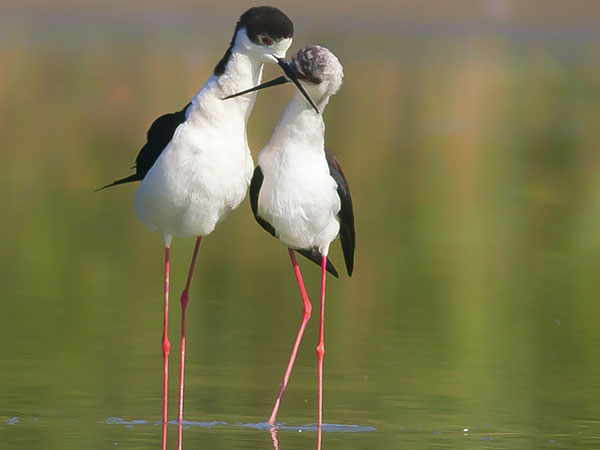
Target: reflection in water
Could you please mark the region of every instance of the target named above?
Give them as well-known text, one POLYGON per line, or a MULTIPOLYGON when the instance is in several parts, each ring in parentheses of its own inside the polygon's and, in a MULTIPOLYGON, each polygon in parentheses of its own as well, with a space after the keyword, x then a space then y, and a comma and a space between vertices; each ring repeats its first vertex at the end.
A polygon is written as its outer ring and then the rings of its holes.
POLYGON ((320 423, 317 427, 317 450, 321 450, 322 438, 322 426, 320 423))
MULTIPOLYGON (((106 419, 106 423, 112 425, 116 424, 117 425, 124 425, 128 427, 133 427, 136 425, 143 425, 152 424, 150 421, 142 419, 128 421, 121 418, 115 417, 110 417, 106 419)), ((157 422, 154 422, 153 424, 160 424, 163 422, 161 421, 157 422)))
MULTIPOLYGON (((278 431, 311 432, 317 431, 317 424, 314 423, 302 425, 287 425, 283 423, 279 423, 274 427, 267 422, 262 422, 260 423, 245 423, 229 424, 233 426, 238 426, 246 428, 253 428, 259 430, 270 430, 274 429, 278 431)), ((346 424, 331 424, 325 423, 321 426, 324 433, 349 433, 356 434, 377 432, 377 428, 369 426, 346 424)))
MULTIPOLYGON (((302 425, 288 425, 284 423, 279 423, 274 427, 267 422, 251 423, 230 423, 216 420, 210 421, 201 421, 183 420, 182 425, 184 429, 197 427, 209 429, 217 426, 247 428, 259 430, 276 431, 313 432, 317 430, 317 425, 313 423, 302 425)), ((322 427, 324 433, 369 433, 378 431, 375 427, 370 426, 346 424, 329 424, 325 423, 322 427)), ((109 425, 123 425, 129 428, 139 425, 162 425, 162 420, 152 421, 144 419, 138 419, 128 420, 117 417, 108 417, 104 422, 109 425)), ((4 421, 8 424, 18 424, 20 419, 16 416, 4 421)), ((178 425, 178 421, 175 419, 168 422, 168 425, 178 425)), ((33 418, 34 421, 40 418, 33 418)))
MULTIPOLYGON (((220 421, 194 421, 184 420, 180 425, 176 419, 168 423, 168 425, 177 425, 179 433, 184 429, 188 429, 196 427, 207 429, 211 429, 216 426, 231 427, 252 428, 258 430, 267 430, 269 433, 274 450, 280 450, 278 435, 278 431, 312 432, 317 431, 317 446, 320 445, 321 434, 317 425, 313 423, 299 426, 280 424, 274 427, 267 422, 253 423, 241 423, 231 424, 220 421)), ((323 424, 322 431, 326 433, 345 433, 354 434, 371 433, 377 431, 374 427, 356 425, 334 424, 323 424)), ((105 422, 111 425, 123 425, 127 428, 131 428, 142 425, 162 425, 162 421, 151 421, 142 419, 132 420, 127 420, 117 417, 108 417, 105 422)), ((18 417, 14 417, 5 422, 12 425, 20 423, 18 417)))
POLYGON ((289 431, 312 431, 317 430, 317 448, 321 446, 322 433, 318 431, 337 433, 366 433, 377 432, 376 428, 368 426, 333 424, 323 424, 321 428, 314 424, 299 426, 291 426, 283 424, 273 427, 267 423, 257 424, 253 427, 264 430, 265 426, 269 426, 269 431, 273 446, 275 450, 279 450, 278 431, 282 430, 289 431))
POLYGON ((272 440, 273 446, 275 450, 279 450, 279 445, 277 435, 277 430, 275 427, 271 427, 273 428, 270 428, 270 435, 272 440))
MULTIPOLYGON (((365 445, 357 448, 391 448, 412 449, 416 441, 429 442, 441 448, 461 448, 474 440, 481 442, 502 442, 512 444, 511 448, 528 449, 531 442, 550 443, 564 442, 568 437, 563 433, 555 432, 541 436, 511 432, 501 432, 494 426, 490 424, 466 427, 456 427, 441 430, 424 425, 418 425, 411 429, 400 426, 389 427, 385 433, 373 433, 379 431, 369 426, 334 424, 323 424, 323 434, 340 434, 327 443, 327 448, 355 448, 348 444, 354 442, 361 442, 365 445), (385 445, 392 443, 405 443, 401 445, 385 445), (555 437, 562 437, 560 442, 555 437)), ((183 428, 192 430, 186 439, 187 447, 200 446, 199 436, 209 436, 206 432, 210 431, 213 436, 221 436, 226 443, 233 438, 243 442, 252 441, 257 443, 262 442, 261 436, 267 431, 270 443, 274 450, 289 448, 314 448, 313 434, 316 430, 316 423, 297 426, 281 424, 272 428, 267 422, 253 423, 231 423, 216 420, 212 421, 184 421, 183 428), (280 442, 281 431, 287 432, 285 445, 280 442), (255 429, 254 433, 239 433, 245 429, 255 429), (205 430, 200 434, 192 432, 194 428, 205 430), (300 437, 303 443, 299 445, 300 437)), ((45 417, 14 416, 3 421, 20 436, 39 433, 45 430, 63 430, 66 436, 81 436, 85 431, 97 429, 97 425, 84 420, 64 418, 58 421, 45 417)), ((101 432, 111 437, 114 446, 129 442, 155 442, 155 427, 160 426, 162 422, 145 419, 128 420, 117 417, 109 417, 101 422, 116 428, 121 428, 125 432, 121 433, 105 430, 101 432), (152 427, 145 432, 144 427, 152 427)), ((594 430, 597 424, 583 421, 577 428, 580 435, 577 448, 598 448, 593 445, 595 439, 594 430)), ((169 421, 170 426, 177 426, 177 420, 169 421)), ((258 445, 248 447, 243 445, 238 448, 258 448, 258 445)), ((67 444, 66 448, 78 448, 67 444)), ((218 444, 212 448, 221 448, 218 444)))
MULTIPOLYGON (((117 417, 110 417, 106 419, 106 423, 110 425, 124 425, 127 427, 133 427, 136 425, 162 425, 162 421, 151 421, 142 419, 134 420, 127 420, 117 417)), ((229 425, 225 422, 219 421, 197 421, 183 420, 181 425, 185 429, 193 427, 200 427, 209 429, 215 426, 222 425, 229 425)), ((168 425, 175 425, 179 426, 178 420, 172 420, 168 422, 168 425)))

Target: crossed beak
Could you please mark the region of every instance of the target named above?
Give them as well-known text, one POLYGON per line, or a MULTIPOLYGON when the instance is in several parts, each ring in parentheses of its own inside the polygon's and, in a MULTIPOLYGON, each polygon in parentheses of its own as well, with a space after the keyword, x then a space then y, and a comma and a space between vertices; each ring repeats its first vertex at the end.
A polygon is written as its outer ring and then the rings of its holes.
POLYGON ((291 81, 294 84, 314 110, 319 114, 320 113, 316 105, 310 97, 300 82, 296 69, 283 58, 276 58, 278 64, 282 69, 285 75, 261 84, 252 88, 245 90, 223 98, 225 100, 247 94, 252 92, 271 87, 287 83, 291 81))

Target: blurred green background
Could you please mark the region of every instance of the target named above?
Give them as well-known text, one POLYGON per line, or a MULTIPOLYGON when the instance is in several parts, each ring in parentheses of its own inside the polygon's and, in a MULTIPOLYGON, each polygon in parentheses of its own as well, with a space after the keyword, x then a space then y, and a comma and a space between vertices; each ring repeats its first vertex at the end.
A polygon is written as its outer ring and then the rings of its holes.
MULTIPOLYGON (((376 428, 324 433, 324 449, 493 448, 600 448, 600 155, 600 6, 597 1, 487 0, 374 2, 276 2, 295 23, 295 40, 289 54, 310 43, 330 48, 344 65, 345 83, 325 112, 327 145, 337 153, 351 185, 357 221, 356 275, 328 281, 325 374, 325 423, 376 428)), ((162 113, 180 109, 201 88, 230 41, 235 21, 251 3, 68 1, 28 1, 0 4, 0 133, 1 175, 0 449, 156 448, 160 438, 161 338, 162 239, 139 224, 133 210, 134 185, 91 194, 95 188, 128 174, 151 121, 162 113)), ((187 448, 257 449, 271 447, 270 434, 254 425, 268 418, 301 315, 301 303, 285 249, 255 224, 247 201, 202 244, 189 306, 185 418, 191 421, 183 437, 187 448)), ((316 317, 310 324, 278 419, 292 428, 279 431, 279 448, 313 448, 315 430, 293 428, 316 422, 316 317)), ((175 415, 180 293, 194 241, 176 239, 173 246, 171 328, 171 417, 175 415)), ((255 157, 270 135, 293 89, 285 86, 261 93, 248 126, 249 143, 255 157)), ((318 300, 318 268, 301 263, 314 307, 318 300)), ((280 75, 276 67, 266 67, 265 79, 280 75)), ((331 258, 343 268, 338 243, 331 258)))

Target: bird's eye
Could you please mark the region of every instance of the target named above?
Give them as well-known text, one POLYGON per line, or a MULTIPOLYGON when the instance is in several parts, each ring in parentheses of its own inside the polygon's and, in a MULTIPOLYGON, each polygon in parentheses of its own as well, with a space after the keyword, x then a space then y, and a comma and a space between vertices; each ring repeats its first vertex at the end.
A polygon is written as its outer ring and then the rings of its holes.
POLYGON ((271 39, 267 37, 261 37, 261 41, 263 45, 268 46, 269 46, 273 43, 272 39, 271 39))

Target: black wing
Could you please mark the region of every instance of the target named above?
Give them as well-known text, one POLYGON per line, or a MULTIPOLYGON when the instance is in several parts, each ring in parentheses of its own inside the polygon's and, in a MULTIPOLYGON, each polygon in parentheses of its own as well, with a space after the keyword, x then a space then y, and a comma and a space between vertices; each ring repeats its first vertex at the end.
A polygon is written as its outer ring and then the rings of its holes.
POLYGON ((178 126, 186 120, 186 111, 191 103, 188 103, 183 109, 177 112, 166 114, 159 117, 152 123, 147 133, 147 142, 141 149, 138 154, 134 166, 136 173, 127 177, 117 180, 97 190, 100 190, 120 184, 142 180, 157 160, 162 152, 170 142, 178 126))
POLYGON ((340 230, 339 234, 348 275, 352 275, 354 264, 355 238, 354 216, 351 196, 348 183, 340 165, 335 156, 330 150, 326 149, 326 155, 329 168, 330 174, 337 184, 337 192, 341 201, 341 208, 338 216, 340 223, 340 230))
POLYGON ((273 226, 261 217, 258 214, 258 202, 260 190, 264 179, 264 176, 259 165, 255 169, 250 185, 249 191, 251 208, 254 216, 259 225, 268 232, 274 237, 277 237, 276 232, 273 226))
MULTIPOLYGON (((273 236, 278 237, 275 228, 268 222, 258 215, 258 202, 260 190, 264 177, 260 166, 256 166, 250 185, 250 202, 253 213, 254 216, 259 225, 273 236)), ((296 249, 295 251, 320 266, 321 265, 322 257, 321 253, 315 249, 296 249)), ((337 271, 329 259, 327 261, 327 271, 337 278, 339 276, 337 271)))

